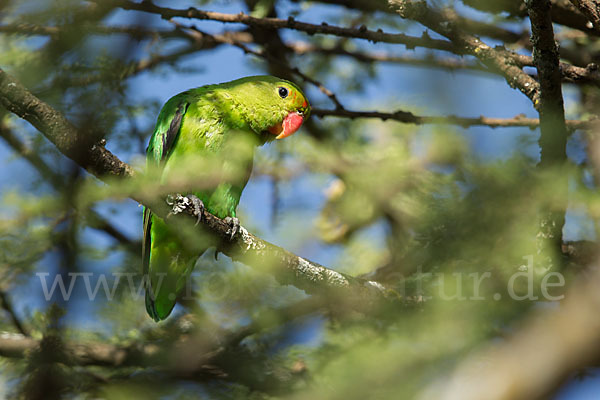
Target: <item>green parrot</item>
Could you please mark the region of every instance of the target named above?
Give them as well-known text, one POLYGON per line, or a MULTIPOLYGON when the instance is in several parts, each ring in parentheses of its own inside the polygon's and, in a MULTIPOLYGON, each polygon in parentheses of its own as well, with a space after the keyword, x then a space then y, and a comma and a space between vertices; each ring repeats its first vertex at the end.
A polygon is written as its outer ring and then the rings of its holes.
MULTIPOLYGON (((200 185, 201 191, 191 187, 188 197, 194 201, 194 205, 226 220, 232 227, 233 234, 240 225, 235 213, 243 190, 250 176, 255 148, 273 140, 288 137, 298 130, 310 113, 310 105, 300 88, 291 82, 272 76, 251 76, 225 83, 200 87, 180 93, 167 101, 160 112, 147 149, 147 167, 159 167, 162 185, 172 181, 186 172, 186 167, 192 159, 211 160, 211 174, 225 177, 212 186, 200 185)), ((186 248, 176 235, 171 234, 165 222, 145 207, 143 215, 143 264, 146 283, 146 308, 149 315, 157 322, 166 318, 171 312, 191 273, 197 259, 207 248, 192 252, 186 248)))

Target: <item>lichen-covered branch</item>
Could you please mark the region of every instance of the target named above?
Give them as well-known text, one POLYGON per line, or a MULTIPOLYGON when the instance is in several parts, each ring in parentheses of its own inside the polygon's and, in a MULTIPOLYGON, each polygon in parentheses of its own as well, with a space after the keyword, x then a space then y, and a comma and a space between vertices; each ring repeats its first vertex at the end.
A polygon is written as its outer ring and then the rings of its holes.
POLYGON ((134 172, 132 168, 120 160, 99 143, 99 138, 91 137, 80 134, 77 130, 63 115, 35 96, 24 87, 15 79, 0 69, 0 103, 8 110, 29 122, 41 132, 64 154, 85 169, 97 176, 133 176, 134 172))

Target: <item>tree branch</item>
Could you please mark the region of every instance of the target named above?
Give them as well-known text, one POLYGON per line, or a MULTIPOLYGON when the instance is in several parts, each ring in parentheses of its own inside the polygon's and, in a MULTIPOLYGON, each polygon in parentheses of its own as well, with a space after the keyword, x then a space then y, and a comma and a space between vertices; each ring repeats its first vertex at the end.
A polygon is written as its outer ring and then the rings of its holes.
POLYGON ((299 55, 317 53, 325 55, 350 57, 358 61, 366 63, 386 62, 417 66, 421 66, 446 69, 451 71, 462 70, 474 71, 497 75, 495 72, 490 70, 483 65, 454 58, 441 58, 430 55, 420 58, 413 57, 402 55, 394 55, 382 52, 371 52, 346 50, 339 44, 329 47, 321 47, 305 42, 297 41, 299 42, 289 42, 285 45, 299 55))
MULTIPOLYGON (((540 167, 545 168, 562 165, 566 162, 567 130, 565 121, 559 64, 559 51, 554 39, 553 27, 550 12, 550 0, 527 0, 526 4, 529 12, 532 30, 533 54, 540 82, 540 96, 538 109, 540 117, 540 129, 541 133, 539 141, 541 153, 540 167)), ((563 201, 562 209, 556 210, 545 210, 542 215, 538 237, 539 251, 548 250, 555 252, 559 250, 562 243, 562 230, 565 222, 566 202, 563 201)), ((557 181, 560 193, 567 193, 567 176, 565 175, 557 181)), ((552 266, 552 258, 548 258, 552 266)))
MULTIPOLYGON (((461 16, 457 16, 460 25, 464 31, 473 34, 487 37, 511 43, 517 42, 527 37, 525 32, 519 33, 494 25, 471 19, 466 18, 461 16)), ((316 0, 320 3, 343 6, 351 10, 361 10, 367 12, 375 12, 377 11, 389 13, 395 13, 390 8, 386 0, 381 0, 367 1, 365 0, 316 0)), ((294 2, 299 2, 302 0, 291 0, 294 2)))
POLYGON ((459 30, 455 21, 449 13, 442 14, 428 7, 426 1, 416 0, 390 0, 390 4, 394 6, 402 17, 416 21, 446 37, 465 53, 474 56, 491 69, 498 70, 504 77, 510 86, 519 90, 529 98, 536 107, 539 100, 539 84, 515 64, 515 59, 520 57, 513 56, 510 51, 493 49, 474 36, 465 33, 459 30))
MULTIPOLYGON (((582 14, 577 8, 567 0, 552 0, 551 17, 553 22, 597 36, 600 34, 600 32, 593 27, 589 26, 587 17, 582 14)), ((512 16, 525 17, 528 15, 526 7, 523 1, 517 0, 494 1, 486 0, 461 0, 466 4, 481 11, 496 13, 507 12, 512 16)))
MULTIPOLYGON (((466 128, 476 126, 486 126, 494 128, 499 127, 527 127, 532 129, 539 126, 539 119, 535 118, 529 118, 519 115, 512 118, 492 118, 481 116, 477 118, 473 118, 453 116, 419 116, 407 111, 400 110, 390 113, 375 111, 352 111, 344 109, 340 110, 312 109, 311 114, 318 117, 327 117, 329 116, 347 118, 376 118, 384 121, 391 120, 418 125, 429 124, 449 124, 456 125, 466 128)), ((570 130, 583 129, 590 129, 596 126, 594 120, 587 121, 573 120, 569 120, 565 122, 570 130)))
MULTIPOLYGON (((208 379, 224 379, 243 383, 258 390, 269 392, 280 391, 289 385, 294 377, 289 374, 302 373, 292 368, 286 371, 285 376, 273 377, 269 365, 264 365, 264 359, 255 355, 240 343, 244 338, 319 311, 328 307, 318 297, 310 297, 290 305, 261 312, 247 325, 232 331, 221 329, 215 333, 212 328, 210 336, 188 319, 173 320, 169 328, 169 334, 166 338, 159 330, 158 335, 163 338, 158 341, 141 340, 123 345, 94 341, 63 340, 54 334, 47 335, 39 340, 19 334, 0 332, 0 357, 13 358, 30 358, 45 352, 50 352, 53 361, 75 367, 95 366, 107 368, 111 371, 122 368, 139 367, 151 369, 156 373, 164 374, 164 378, 201 380, 208 379), (247 375, 247 369, 258 365, 265 369, 260 383, 255 382, 256 374, 247 375)), ((157 335, 153 332, 146 332, 145 337, 157 335)))
POLYGON ((570 2, 582 12, 589 20, 592 24, 596 32, 600 33, 600 5, 597 1, 589 0, 570 0, 570 2))
MULTIPOLYGON (((232 38, 228 37, 213 37, 211 39, 221 43, 226 43, 239 48, 247 54, 251 54, 275 64, 294 74, 298 75, 299 77, 315 86, 333 102, 337 110, 343 110, 344 108, 334 93, 318 81, 303 73, 297 68, 292 68, 287 65, 287 63, 276 58, 264 51, 256 51, 232 38)), ((210 37, 213 36, 201 31, 194 26, 190 27, 182 26, 174 22, 179 28, 188 29, 191 36, 198 35, 210 37)))
POLYGON ((408 48, 423 47, 454 52, 458 50, 448 41, 433 39, 426 34, 421 37, 417 37, 401 34, 386 33, 381 30, 374 31, 362 26, 358 28, 348 28, 331 25, 324 22, 320 25, 297 21, 291 15, 288 19, 268 18, 258 18, 242 13, 232 14, 204 11, 191 7, 186 10, 161 7, 156 5, 150 1, 145 1, 138 3, 125 0, 114 1, 113 5, 128 10, 132 10, 146 12, 160 15, 164 19, 169 20, 176 17, 204 20, 211 20, 226 23, 240 23, 244 25, 275 29, 285 28, 304 32, 308 34, 326 34, 367 40, 375 43, 380 42, 403 44, 408 48))
POLYGON ((541 150, 541 165, 552 165, 558 163, 563 163, 566 159, 566 130, 559 64, 559 50, 554 40, 554 36, 550 14, 550 0, 528 0, 526 4, 529 11, 532 30, 532 41, 534 50, 533 54, 540 82, 540 90, 539 109, 541 128, 540 146, 541 150))
POLYGON ((111 176, 121 177, 134 175, 133 169, 119 159, 97 142, 97 138, 79 134, 76 128, 63 116, 46 103, 37 98, 13 78, 0 69, 0 103, 8 110, 29 122, 47 137, 62 153, 93 174, 100 177, 111 176))
MULTIPOLYGON (((202 215, 202 222, 219 237, 230 241, 230 245, 219 250, 236 260, 242 260, 248 265, 265 270, 265 260, 272 260, 277 267, 274 273, 277 279, 284 284, 291 284, 310 293, 328 294, 333 288, 351 293, 357 302, 363 301, 367 298, 380 299, 387 297, 391 293, 378 283, 341 274, 316 263, 309 261, 255 236, 242 227, 238 233, 230 240, 230 225, 206 211, 202 215)), ((81 134, 77 130, 63 115, 37 98, 13 78, 0 69, 0 102, 8 109, 28 121, 57 146, 58 150, 99 178, 105 180, 111 177, 133 177, 135 173, 131 167, 120 160, 101 145, 95 143, 89 147, 82 146, 81 134)), ((134 200, 146 205, 158 216, 166 218, 169 211, 165 203, 148 198, 138 199, 133 196, 134 200)), ((186 198, 182 198, 181 212, 190 216, 186 222, 192 224, 197 218, 188 199, 186 207, 186 198)), ((171 218, 167 221, 179 220, 179 218, 171 218)))
MULTIPOLYGON (((193 8, 186 10, 173 9, 156 6, 150 1, 135 3, 126 0, 116 2, 115 5, 128 10, 142 11, 157 14, 167 20, 176 17, 219 21, 225 23, 238 23, 265 28, 283 28, 296 30, 310 34, 325 34, 367 40, 374 42, 382 42, 403 44, 410 49, 417 47, 421 47, 445 51, 460 55, 465 54, 465 49, 450 42, 431 38, 425 31, 421 37, 367 30, 365 26, 357 28, 346 28, 330 25, 324 22, 320 25, 296 21, 291 17, 286 20, 274 18, 257 18, 242 13, 238 14, 228 14, 204 11, 193 8)), ((491 59, 501 65, 500 72, 505 78, 512 65, 520 67, 534 65, 532 57, 520 54, 503 49, 494 49, 495 52, 490 52, 490 48, 477 39, 471 36, 467 47, 473 47, 471 54, 482 59, 492 54, 491 59)), ((565 63, 561 63, 561 71, 566 81, 576 83, 592 83, 600 87, 600 72, 595 64, 590 64, 587 68, 578 67, 565 63)), ((167 37, 182 37, 181 32, 162 30, 145 30, 141 28, 113 27, 96 27, 92 31, 98 33, 127 33, 134 37, 141 35, 163 35, 167 37)), ((57 27, 43 27, 26 24, 0 26, 0 30, 13 31, 22 30, 26 32, 53 35, 61 30, 57 27)), ((247 39, 231 35, 249 35, 245 32, 230 32, 225 34, 227 39, 233 39, 238 42, 247 42, 247 39)), ((462 20, 458 15, 443 15, 449 24, 459 25, 462 20)), ((205 43, 200 45, 202 49, 211 48, 209 43, 205 43)), ((149 64, 143 70, 154 65, 143 60, 140 64, 149 64)), ((365 59, 363 55, 350 53, 349 55, 365 59)), ((452 69, 452 65, 445 66, 449 63, 441 63, 440 66, 452 69)), ((515 71, 510 71, 509 78, 514 79, 515 71)), ((496 73, 494 70, 481 68, 487 72, 496 73)), ((138 70, 140 66, 135 66, 134 71, 138 70)), ((509 84, 514 85, 507 77, 509 84)), ((158 62, 170 61, 166 59, 158 62)), ((219 43, 228 43, 223 40, 219 43)), ((442 33, 432 27, 436 32, 442 33)))
MULTIPOLYGON (((174 37, 172 38, 180 37, 179 33, 173 30, 153 29, 147 29, 143 27, 119 26, 105 26, 94 24, 85 24, 81 29, 87 33, 100 35, 125 34, 135 38, 156 38, 158 37, 167 38, 174 37)), ((29 23, 15 23, 11 24, 0 25, 0 33, 12 33, 29 35, 48 36, 56 36, 61 34, 66 28, 58 26, 49 26, 37 25, 29 23)))

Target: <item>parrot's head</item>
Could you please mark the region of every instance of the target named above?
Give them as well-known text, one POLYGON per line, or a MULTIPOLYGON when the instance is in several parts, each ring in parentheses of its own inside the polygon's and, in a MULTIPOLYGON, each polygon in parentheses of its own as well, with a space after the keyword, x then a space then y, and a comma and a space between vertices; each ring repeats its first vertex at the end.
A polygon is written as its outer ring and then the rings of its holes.
POLYGON ((239 85, 236 89, 239 95, 241 105, 244 110, 243 114, 249 126, 257 133, 266 136, 265 140, 280 139, 290 136, 298 130, 310 114, 310 105, 301 89, 292 82, 271 76, 253 76, 238 80, 239 85))

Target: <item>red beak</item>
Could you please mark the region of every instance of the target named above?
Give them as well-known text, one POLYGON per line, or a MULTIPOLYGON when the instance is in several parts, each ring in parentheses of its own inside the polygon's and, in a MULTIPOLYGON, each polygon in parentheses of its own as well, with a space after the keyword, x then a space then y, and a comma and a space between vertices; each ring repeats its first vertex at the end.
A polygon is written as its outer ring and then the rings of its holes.
POLYGON ((290 112, 284 119, 281 124, 278 124, 268 129, 272 134, 277 135, 275 139, 281 139, 290 136, 298 130, 301 126, 303 122, 303 116, 297 112, 290 112))

